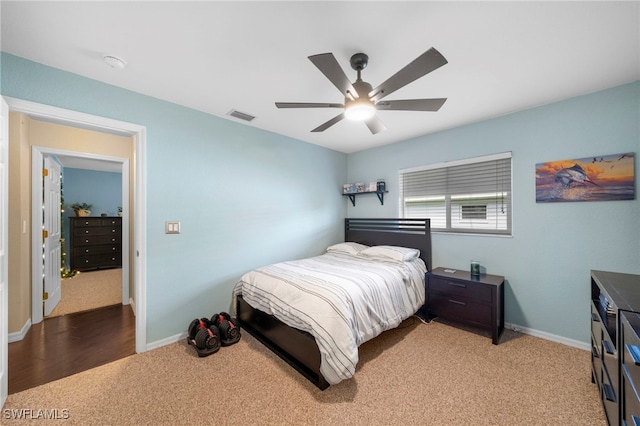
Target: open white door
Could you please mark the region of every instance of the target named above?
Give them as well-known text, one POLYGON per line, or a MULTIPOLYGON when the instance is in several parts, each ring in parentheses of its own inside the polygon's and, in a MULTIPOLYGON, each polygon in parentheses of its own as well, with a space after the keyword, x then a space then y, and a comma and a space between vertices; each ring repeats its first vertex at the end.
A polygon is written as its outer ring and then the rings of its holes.
POLYGON ((60 272, 61 264, 60 224, 61 220, 61 213, 60 200, 61 196, 60 167, 58 163, 47 156, 44 160, 43 176, 44 182, 43 229, 43 246, 44 250, 43 257, 43 279, 44 283, 43 288, 44 316, 48 316, 61 300, 61 276, 60 272))
POLYGON ((0 98, 0 200, 0 407, 4 406, 8 393, 8 106, 4 99, 0 98))

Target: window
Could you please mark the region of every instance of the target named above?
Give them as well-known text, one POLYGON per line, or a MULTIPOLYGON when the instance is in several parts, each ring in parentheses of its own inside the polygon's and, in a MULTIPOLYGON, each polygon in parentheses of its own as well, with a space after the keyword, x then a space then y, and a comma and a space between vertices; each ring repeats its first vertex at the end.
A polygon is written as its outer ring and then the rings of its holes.
POLYGON ((512 192, 511 181, 511 152, 482 157, 402 170, 399 171, 400 193, 400 216, 407 218, 420 218, 427 217, 431 219, 431 230, 438 232, 465 233, 501 235, 511 235, 511 196, 512 192))

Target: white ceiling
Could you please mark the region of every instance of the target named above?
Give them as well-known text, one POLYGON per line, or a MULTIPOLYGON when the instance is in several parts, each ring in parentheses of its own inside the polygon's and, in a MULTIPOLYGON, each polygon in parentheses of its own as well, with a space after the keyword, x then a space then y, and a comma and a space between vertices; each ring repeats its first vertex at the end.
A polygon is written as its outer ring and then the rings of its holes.
POLYGON ((64 70, 239 122, 226 114, 234 109, 257 117, 249 125, 347 153, 383 145, 635 81, 640 79, 640 5, 638 1, 569 2, 399 1, 319 1, 277 2, 273 1, 119 2, 1 1, 1 45, 3 51, 64 70), (335 109, 276 109, 274 101, 343 103, 343 96, 306 57, 331 51, 352 81, 357 77, 349 65, 350 55, 364 51, 371 60, 361 76, 375 87, 432 46, 441 52, 449 63, 384 99, 449 98, 439 112, 382 111, 378 113, 388 130, 373 136, 364 124, 344 120, 322 133, 309 132, 340 112, 335 109), (104 53, 119 56, 127 62, 125 70, 112 69, 101 60, 104 53))

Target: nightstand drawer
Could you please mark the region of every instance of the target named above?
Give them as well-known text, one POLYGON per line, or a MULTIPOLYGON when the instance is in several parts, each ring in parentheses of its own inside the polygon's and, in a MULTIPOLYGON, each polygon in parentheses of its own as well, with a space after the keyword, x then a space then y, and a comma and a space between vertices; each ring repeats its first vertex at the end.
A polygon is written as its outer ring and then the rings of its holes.
POLYGON ((467 298, 433 293, 429 295, 429 312, 433 314, 453 320, 490 328, 492 315, 491 306, 487 304, 481 304, 467 298))
POLYGON ((480 301, 489 302, 492 300, 492 287, 478 283, 467 281, 434 276, 429 277, 429 292, 436 292, 453 296, 457 296, 480 301))

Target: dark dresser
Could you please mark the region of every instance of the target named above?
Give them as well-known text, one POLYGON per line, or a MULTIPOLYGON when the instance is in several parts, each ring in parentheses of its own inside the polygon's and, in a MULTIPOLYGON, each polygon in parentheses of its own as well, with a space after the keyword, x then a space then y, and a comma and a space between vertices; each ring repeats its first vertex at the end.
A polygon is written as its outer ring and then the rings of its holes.
POLYGON ((445 268, 436 268, 426 274, 426 297, 424 310, 428 320, 438 316, 454 321, 488 330, 492 332, 492 343, 497 345, 504 328, 504 276, 485 274, 474 276, 468 271, 457 270, 445 268))
POLYGON ((603 406, 609 425, 640 425, 640 401, 638 397, 640 382, 640 275, 591 270, 591 338, 592 382, 597 384, 603 406))
POLYGON ((70 264, 71 270, 83 271, 104 268, 116 268, 122 266, 122 217, 70 217, 70 264))

